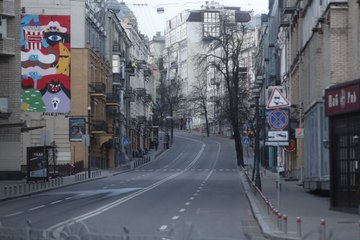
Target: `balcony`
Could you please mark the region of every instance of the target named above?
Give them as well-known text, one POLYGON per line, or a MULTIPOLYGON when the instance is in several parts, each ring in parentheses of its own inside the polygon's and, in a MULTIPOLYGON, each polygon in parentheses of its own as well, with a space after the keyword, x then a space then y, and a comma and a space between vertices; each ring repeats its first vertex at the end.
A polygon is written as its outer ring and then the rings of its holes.
POLYGON ((116 105, 114 106, 120 105, 120 98, 119 94, 111 93, 107 93, 106 96, 106 105, 116 105))
POLYGON ((112 84, 115 85, 120 85, 121 87, 125 87, 125 80, 121 73, 113 73, 112 76, 112 84))
POLYGON ((210 84, 213 85, 220 85, 220 81, 219 81, 215 78, 211 78, 210 80, 210 84))
POLYGON ((129 99, 131 101, 129 102, 134 102, 135 100, 135 93, 132 88, 127 88, 129 89, 126 89, 124 96, 125 99, 129 99))
POLYGON ((119 54, 121 54, 121 50, 120 45, 119 43, 114 43, 112 49, 113 54, 121 55, 119 54))
POLYGON ((10 16, 15 17, 15 0, 1 0, 0 3, 0 17, 1 15, 6 16, 10 16))
POLYGON ((104 83, 98 82, 94 82, 89 84, 89 92, 92 97, 98 97, 105 98, 106 96, 105 92, 106 90, 106 85, 104 83))
POLYGON ((146 92, 145 88, 137 88, 136 91, 137 96, 140 97, 144 97, 146 93, 146 92))
POLYGON ((98 134, 107 133, 108 128, 107 126, 107 122, 102 120, 95 120, 91 122, 91 133, 94 134, 98 134))
POLYGON ((146 116, 137 116, 137 118, 136 118, 138 123, 141 124, 147 123, 146 122, 146 116))
POLYGON ((150 94, 146 94, 144 97, 144 101, 145 103, 149 103, 152 102, 152 96, 150 94))
MULTIPOLYGON (((0 35, 0 55, 15 56, 15 46, 17 46, 17 43, 15 43, 15 39, 13 38, 3 38, 1 34, 0 35)), ((0 3, 2 2, 1 0, 0 3)))

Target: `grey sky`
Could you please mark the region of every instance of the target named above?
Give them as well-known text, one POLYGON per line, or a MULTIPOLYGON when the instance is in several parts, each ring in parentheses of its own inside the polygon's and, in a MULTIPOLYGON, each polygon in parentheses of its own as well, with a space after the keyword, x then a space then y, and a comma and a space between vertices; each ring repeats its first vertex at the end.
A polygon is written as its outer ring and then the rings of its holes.
MULTIPOLYGON (((165 26, 165 21, 170 19, 175 16, 183 10, 188 9, 200 9, 201 5, 205 5, 206 0, 123 0, 133 12, 136 16, 141 33, 148 35, 150 41, 157 31, 159 31, 163 34, 165 26), (160 14, 156 11, 158 7, 163 7, 165 11, 164 13, 160 14)), ((253 10, 255 14, 268 13, 268 0, 216 0, 221 4, 228 6, 239 6, 242 10, 247 11, 253 10)))

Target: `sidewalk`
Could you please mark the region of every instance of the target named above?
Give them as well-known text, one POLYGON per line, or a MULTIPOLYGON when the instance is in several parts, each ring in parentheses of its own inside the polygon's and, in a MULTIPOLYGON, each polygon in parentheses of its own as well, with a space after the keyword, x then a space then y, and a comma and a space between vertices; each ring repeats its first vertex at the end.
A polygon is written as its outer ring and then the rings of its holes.
POLYGON ((134 159, 130 161, 125 165, 117 168, 109 169, 99 169, 91 171, 90 178, 88 176, 88 172, 86 171, 81 172, 74 175, 67 176, 51 179, 47 182, 27 183, 26 180, 0 180, 0 201, 12 199, 16 198, 35 194, 59 188, 84 182, 104 178, 111 176, 117 175, 135 168, 155 160, 157 156, 161 154, 164 150, 159 143, 159 147, 157 151, 153 150, 150 150, 149 153, 142 158, 134 159))
MULTIPOLYGON (((277 173, 261 170, 261 183, 262 191, 258 190, 250 181, 252 173, 252 169, 241 171, 241 176, 245 189, 247 195, 255 217, 257 219, 264 234, 271 239, 307 239, 336 240, 340 239, 349 240, 360 240, 360 215, 331 210, 329 208, 330 205, 328 197, 322 197, 311 193, 299 186, 297 181, 287 181, 281 176, 280 181, 281 188, 280 195, 280 207, 278 207, 277 190, 277 173), (282 214, 280 218, 276 211, 282 214), (283 219, 286 214, 287 221, 283 219), (322 218, 324 220, 321 225, 322 218), (287 231, 285 225, 287 223, 287 231)), ((252 164, 254 157, 250 156, 244 160, 252 164)))

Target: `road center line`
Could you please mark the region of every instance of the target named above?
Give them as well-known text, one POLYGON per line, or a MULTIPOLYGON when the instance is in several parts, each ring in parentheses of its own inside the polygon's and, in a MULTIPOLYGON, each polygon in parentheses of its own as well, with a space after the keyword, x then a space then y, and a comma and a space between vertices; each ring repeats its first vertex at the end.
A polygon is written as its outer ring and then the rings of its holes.
POLYGON ((179 219, 179 216, 174 216, 173 215, 172 220, 176 220, 179 219))
POLYGON ((203 143, 202 147, 191 163, 183 170, 181 172, 177 172, 145 188, 133 193, 126 196, 122 198, 98 208, 84 214, 64 221, 50 227, 45 231, 50 231, 59 234, 63 226, 73 224, 77 222, 82 221, 100 214, 111 209, 128 201, 153 189, 175 178, 184 173, 194 165, 200 158, 204 150, 206 145, 203 143))
POLYGON ((161 231, 165 231, 166 230, 168 226, 166 225, 162 225, 159 230, 161 231))
POLYGON ((178 211, 180 212, 185 212, 185 208, 183 208, 178 211))
POLYGON ((74 197, 69 197, 65 198, 65 200, 69 200, 73 198, 74 197))
POLYGON ((56 204, 62 202, 64 200, 60 200, 52 202, 51 201, 50 205, 56 204))
POLYGON ((4 216, 5 218, 13 216, 19 215, 23 213, 24 212, 21 211, 17 212, 4 216))
POLYGON ((30 208, 29 211, 32 211, 45 207, 45 205, 41 205, 33 208, 30 208))

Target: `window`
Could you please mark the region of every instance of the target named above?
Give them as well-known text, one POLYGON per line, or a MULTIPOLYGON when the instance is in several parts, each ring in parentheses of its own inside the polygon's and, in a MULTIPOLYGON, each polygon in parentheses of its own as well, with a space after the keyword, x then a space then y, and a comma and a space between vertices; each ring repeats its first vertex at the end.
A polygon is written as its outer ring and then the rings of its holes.
POLYGON ((1 16, 0 17, 0 35, 2 35, 2 38, 7 36, 7 19, 5 17, 1 16))
POLYGON ((216 37, 220 36, 220 25, 219 12, 204 12, 204 37, 216 37))
POLYGON ((8 97, 0 97, 0 112, 3 113, 7 113, 8 111, 8 97))

